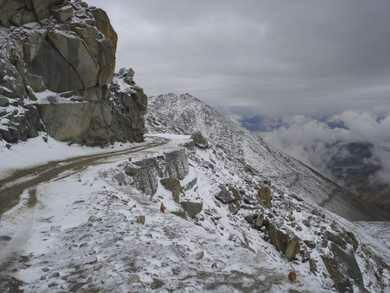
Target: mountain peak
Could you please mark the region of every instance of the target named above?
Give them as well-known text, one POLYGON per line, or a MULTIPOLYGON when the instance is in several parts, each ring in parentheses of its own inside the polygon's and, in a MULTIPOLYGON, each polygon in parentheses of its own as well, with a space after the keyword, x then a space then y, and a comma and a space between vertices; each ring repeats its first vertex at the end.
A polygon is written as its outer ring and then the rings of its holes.
POLYGON ((307 200, 326 207, 344 217, 355 220, 371 218, 377 219, 377 209, 366 208, 363 204, 357 204, 355 195, 341 187, 305 164, 275 149, 259 137, 253 135, 236 123, 199 99, 188 94, 177 95, 173 94, 155 96, 149 100, 147 119, 146 123, 149 133, 173 133, 190 135, 200 131, 214 146, 224 150, 227 156, 242 162, 260 174, 267 180, 277 181, 279 186, 287 186, 296 193, 304 196, 307 200))

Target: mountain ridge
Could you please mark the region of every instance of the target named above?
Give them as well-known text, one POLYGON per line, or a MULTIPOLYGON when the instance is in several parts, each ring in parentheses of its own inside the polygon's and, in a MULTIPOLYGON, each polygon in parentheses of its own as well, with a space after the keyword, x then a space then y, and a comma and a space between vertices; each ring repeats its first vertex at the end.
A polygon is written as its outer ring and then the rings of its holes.
POLYGON ((297 193, 306 194, 308 199, 329 209, 345 217, 356 220, 363 219, 383 220, 387 216, 382 213, 378 215, 378 211, 373 207, 368 208, 356 198, 354 194, 300 161, 272 148, 260 138, 252 136, 248 131, 240 127, 238 123, 226 117, 197 98, 187 93, 178 95, 172 93, 164 95, 156 96, 149 99, 150 110, 146 117, 148 129, 157 132, 171 132, 190 135, 198 130, 217 144, 220 143, 225 144, 225 150, 232 155, 238 155, 260 174, 268 179, 282 181, 282 185, 296 185, 297 193), (244 145, 234 140, 234 135, 244 137, 244 145), (163 125, 158 125, 154 122, 158 120, 163 125), (320 191, 321 195, 314 195, 320 191), (347 215, 349 209, 351 214, 347 215), (255 150, 251 150, 254 146, 255 150))

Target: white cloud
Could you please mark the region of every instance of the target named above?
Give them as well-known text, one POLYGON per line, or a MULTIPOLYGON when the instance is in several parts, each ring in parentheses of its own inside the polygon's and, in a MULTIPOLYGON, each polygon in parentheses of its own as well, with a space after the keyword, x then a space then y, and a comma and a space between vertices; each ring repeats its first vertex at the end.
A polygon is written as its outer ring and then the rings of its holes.
POLYGON ((380 114, 357 111, 346 111, 328 118, 324 121, 320 121, 306 116, 296 116, 284 120, 287 126, 262 134, 266 141, 286 152, 311 165, 323 172, 329 174, 328 166, 327 165, 331 156, 335 155, 333 152, 338 149, 329 147, 338 143, 367 142, 373 145, 373 160, 379 161, 383 169, 377 173, 374 179, 378 179, 386 183, 390 183, 390 114, 380 114), (339 127, 332 127, 329 125, 339 125, 339 127))

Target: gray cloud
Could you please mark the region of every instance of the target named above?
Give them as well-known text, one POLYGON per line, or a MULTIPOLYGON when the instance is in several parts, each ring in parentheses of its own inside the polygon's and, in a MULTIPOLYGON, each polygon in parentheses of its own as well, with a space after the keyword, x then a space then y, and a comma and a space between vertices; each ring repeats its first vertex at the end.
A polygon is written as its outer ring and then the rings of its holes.
POLYGON ((155 0, 144 1, 140 0, 88 0, 90 4, 105 8, 120 36, 118 66, 133 66, 136 70, 138 82, 152 95, 164 92, 189 92, 213 104, 238 107, 243 111, 256 111, 275 114, 293 114, 311 112, 329 112, 346 109, 362 109, 390 107, 390 0, 369 1, 363 0, 292 0, 246 0, 242 1, 226 0, 207 1, 171 0, 167 1, 155 0))

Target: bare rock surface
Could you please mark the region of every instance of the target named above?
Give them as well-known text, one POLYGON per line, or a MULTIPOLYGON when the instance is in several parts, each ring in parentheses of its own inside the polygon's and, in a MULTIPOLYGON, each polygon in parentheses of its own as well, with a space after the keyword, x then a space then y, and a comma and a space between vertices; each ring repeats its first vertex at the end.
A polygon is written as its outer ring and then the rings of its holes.
POLYGON ((90 145, 98 145, 110 143, 114 141, 143 141, 144 117, 146 110, 146 97, 141 88, 136 85, 133 79, 134 73, 131 69, 123 70, 115 76, 117 36, 106 13, 100 9, 88 6, 85 2, 78 0, 0 1, 0 93, 1 97, 0 108, 5 114, 0 117, 0 139, 13 143, 36 136, 39 131, 45 131, 58 140, 75 142, 90 145))

